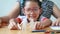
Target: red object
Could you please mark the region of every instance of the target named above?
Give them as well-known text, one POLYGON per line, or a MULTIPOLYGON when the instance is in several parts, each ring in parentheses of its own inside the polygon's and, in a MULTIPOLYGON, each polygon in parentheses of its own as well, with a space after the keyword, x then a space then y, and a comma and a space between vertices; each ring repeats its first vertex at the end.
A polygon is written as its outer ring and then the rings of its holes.
POLYGON ((47 34, 51 34, 51 31, 48 30, 44 33, 47 34))
POLYGON ((49 18, 42 18, 42 22, 43 21, 47 19, 49 18))
POLYGON ((16 20, 20 25, 22 21, 22 19, 20 18, 16 18, 16 20))

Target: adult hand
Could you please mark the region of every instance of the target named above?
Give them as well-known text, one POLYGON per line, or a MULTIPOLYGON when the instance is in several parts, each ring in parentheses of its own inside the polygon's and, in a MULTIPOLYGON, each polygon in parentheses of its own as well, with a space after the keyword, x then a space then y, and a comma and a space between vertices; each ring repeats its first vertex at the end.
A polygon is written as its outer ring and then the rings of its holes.
POLYGON ((52 26, 60 26, 60 18, 58 18, 53 24, 52 22, 52 26))
POLYGON ((2 26, 2 19, 0 17, 0 29, 2 26))
POLYGON ((15 19, 11 19, 9 22, 9 24, 8 28, 12 30, 20 30, 21 28, 19 24, 20 23, 17 23, 15 19))

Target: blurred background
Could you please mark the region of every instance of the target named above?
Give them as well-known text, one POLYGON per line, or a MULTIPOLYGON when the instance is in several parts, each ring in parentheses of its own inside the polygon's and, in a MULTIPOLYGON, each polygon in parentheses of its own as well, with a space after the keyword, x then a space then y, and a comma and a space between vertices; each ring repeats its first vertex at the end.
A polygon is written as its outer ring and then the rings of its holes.
MULTIPOLYGON (((11 10, 15 4, 17 0, 0 0, 0 17, 3 16, 8 15, 8 14, 11 10)), ((51 0, 49 1, 53 1, 58 7, 60 10, 60 0, 51 0)), ((51 18, 54 22, 55 18, 52 16, 51 17, 51 18)))

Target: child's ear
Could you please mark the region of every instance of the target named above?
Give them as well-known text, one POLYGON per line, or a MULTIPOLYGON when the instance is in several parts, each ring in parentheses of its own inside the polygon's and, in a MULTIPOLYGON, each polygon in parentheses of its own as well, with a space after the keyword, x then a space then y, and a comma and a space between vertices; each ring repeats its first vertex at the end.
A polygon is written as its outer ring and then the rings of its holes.
POLYGON ((25 14, 25 10, 26 9, 22 8, 23 14, 25 14))
POLYGON ((42 8, 40 8, 40 15, 42 12, 42 8))

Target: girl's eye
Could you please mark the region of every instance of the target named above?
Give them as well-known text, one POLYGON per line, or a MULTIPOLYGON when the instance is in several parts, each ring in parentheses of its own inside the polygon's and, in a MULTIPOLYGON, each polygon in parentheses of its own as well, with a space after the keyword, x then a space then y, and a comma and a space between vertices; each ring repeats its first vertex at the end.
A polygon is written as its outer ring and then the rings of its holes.
POLYGON ((27 8, 29 9, 25 9, 26 11, 30 11, 32 9, 27 8))
POLYGON ((38 11, 39 8, 32 8, 34 9, 28 8, 27 10, 27 8, 24 10, 29 11, 38 11))
POLYGON ((39 9, 35 8, 34 11, 37 11, 39 9))

